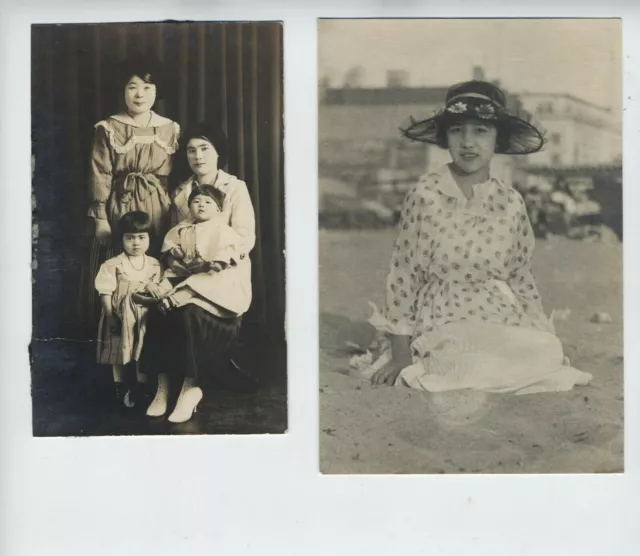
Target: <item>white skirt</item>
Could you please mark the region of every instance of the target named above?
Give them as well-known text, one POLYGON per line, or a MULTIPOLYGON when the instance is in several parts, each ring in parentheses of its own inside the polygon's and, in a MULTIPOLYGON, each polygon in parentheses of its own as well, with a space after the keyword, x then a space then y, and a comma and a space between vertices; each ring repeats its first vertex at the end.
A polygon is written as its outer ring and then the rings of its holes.
MULTIPOLYGON (((560 341, 554 334, 530 328, 497 324, 478 323, 461 321, 438 327, 427 336, 421 336, 412 341, 413 359, 414 363, 401 371, 395 384, 432 392, 440 392, 463 389, 472 389, 488 392, 526 394, 542 392, 567 391, 578 385, 585 385, 592 379, 592 375, 575 369, 567 364, 560 341)), ((371 354, 352 359, 352 365, 361 371, 368 379, 391 359, 389 342, 383 342, 378 356, 373 360, 371 354)))

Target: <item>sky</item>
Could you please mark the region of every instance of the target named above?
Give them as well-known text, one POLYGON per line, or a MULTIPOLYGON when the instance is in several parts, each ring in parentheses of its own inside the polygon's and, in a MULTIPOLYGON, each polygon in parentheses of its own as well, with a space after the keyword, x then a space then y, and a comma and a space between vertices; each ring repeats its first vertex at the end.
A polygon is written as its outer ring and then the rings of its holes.
POLYGON ((329 77, 332 86, 341 86, 346 71, 356 66, 362 66, 365 86, 385 86, 387 69, 408 70, 410 86, 446 86, 471 78, 473 66, 482 65, 487 79, 499 79, 504 87, 512 92, 541 92, 568 93, 598 105, 620 111, 622 100, 622 44, 620 19, 483 19, 362 20, 324 20, 319 23, 318 35, 319 77, 329 77))

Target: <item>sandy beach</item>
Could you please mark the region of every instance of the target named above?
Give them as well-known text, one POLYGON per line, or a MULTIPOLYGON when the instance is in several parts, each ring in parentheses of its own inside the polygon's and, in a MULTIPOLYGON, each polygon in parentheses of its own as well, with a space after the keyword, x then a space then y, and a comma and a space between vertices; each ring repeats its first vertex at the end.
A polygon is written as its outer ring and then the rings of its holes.
POLYGON ((592 384, 564 393, 550 393, 519 396, 462 391, 434 395, 405 388, 374 387, 348 367, 349 342, 366 346, 373 337, 368 300, 382 306, 387 266, 395 235, 394 231, 320 231, 320 273, 320 448, 321 472, 330 474, 355 473, 613 473, 623 471, 622 244, 584 243, 560 237, 538 241, 533 268, 547 313, 555 309, 560 315, 555 327, 573 366, 593 374, 592 384), (592 323, 591 318, 597 312, 609 314, 611 322, 592 323))

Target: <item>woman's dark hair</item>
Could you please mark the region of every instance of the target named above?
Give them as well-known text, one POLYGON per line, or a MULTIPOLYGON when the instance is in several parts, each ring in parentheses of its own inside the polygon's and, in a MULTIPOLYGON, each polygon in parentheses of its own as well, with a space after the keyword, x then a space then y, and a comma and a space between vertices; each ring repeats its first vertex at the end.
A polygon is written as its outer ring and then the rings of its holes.
POLYGON ((191 139, 202 139, 207 141, 213 145, 218 155, 218 169, 224 168, 227 164, 229 156, 229 147, 227 137, 225 133, 221 127, 215 123, 211 122, 201 122, 187 128, 181 135, 180 140, 180 148, 183 149, 186 157, 186 150, 188 143, 191 139))
POLYGON ((124 234, 148 233, 151 240, 152 232, 152 225, 150 216, 146 213, 141 211, 131 211, 122 216, 119 221, 117 230, 120 243, 122 243, 124 234))
POLYGON ((119 62, 117 66, 117 86, 121 92, 133 76, 137 76, 145 82, 151 84, 156 85, 156 100, 162 98, 161 94, 164 89, 164 73, 162 64, 158 60, 145 56, 136 56, 119 62))
POLYGON ((204 184, 200 186, 194 187, 188 199, 188 206, 191 206, 192 201, 198 196, 208 196, 214 200, 221 211, 223 210, 223 206, 226 196, 224 192, 211 185, 204 184))
MULTIPOLYGON (((489 122, 497 128, 496 151, 503 151, 508 150, 510 143, 510 132, 508 127, 498 122, 489 122)), ((447 131, 448 127, 458 124, 460 122, 453 120, 438 126, 436 137, 437 145, 441 148, 448 149, 447 131)))

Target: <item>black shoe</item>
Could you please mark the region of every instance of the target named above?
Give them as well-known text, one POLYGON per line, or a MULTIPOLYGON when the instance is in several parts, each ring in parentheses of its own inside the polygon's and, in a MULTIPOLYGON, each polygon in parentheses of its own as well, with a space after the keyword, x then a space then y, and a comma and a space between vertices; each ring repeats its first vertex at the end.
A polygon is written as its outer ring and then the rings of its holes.
POLYGON ((152 401, 154 396, 152 394, 150 390, 147 382, 137 382, 135 387, 132 392, 135 407, 142 411, 146 411, 152 401))
POLYGON ((226 368, 219 373, 217 373, 217 378, 221 385, 223 387, 236 392, 245 393, 252 393, 258 390, 260 386, 258 379, 246 371, 242 370, 237 363, 230 359, 226 368))

